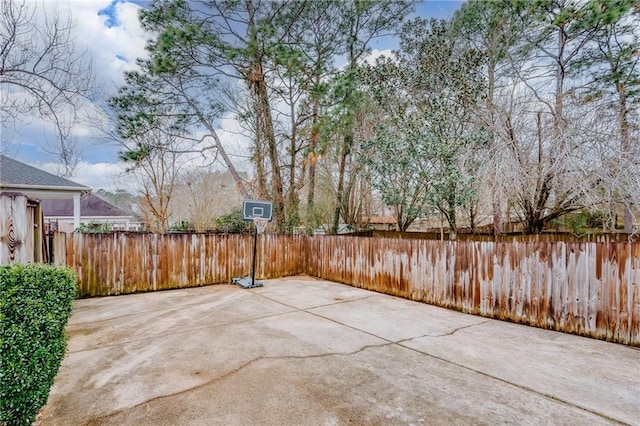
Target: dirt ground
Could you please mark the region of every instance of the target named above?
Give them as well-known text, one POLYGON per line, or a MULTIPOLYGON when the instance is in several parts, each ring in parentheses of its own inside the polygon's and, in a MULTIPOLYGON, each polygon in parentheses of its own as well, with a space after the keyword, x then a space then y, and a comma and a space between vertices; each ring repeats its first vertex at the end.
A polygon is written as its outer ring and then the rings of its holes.
POLYGON ((68 351, 42 415, 42 425, 340 425, 344 424, 379 425, 397 424, 430 425, 560 424, 565 425, 640 424, 640 349, 473 316, 304 276, 264 281, 264 287, 248 290, 226 285, 76 301, 68 329, 70 338, 68 351))

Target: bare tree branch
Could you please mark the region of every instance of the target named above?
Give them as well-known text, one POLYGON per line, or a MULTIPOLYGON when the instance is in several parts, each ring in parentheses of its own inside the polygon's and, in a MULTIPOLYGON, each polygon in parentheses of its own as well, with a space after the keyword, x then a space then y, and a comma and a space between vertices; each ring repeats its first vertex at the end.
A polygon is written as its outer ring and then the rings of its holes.
POLYGON ((36 116, 52 124, 56 131, 58 141, 45 143, 45 150, 58 156, 63 165, 64 174, 70 174, 77 162, 77 142, 73 139, 71 130, 77 119, 77 114, 86 96, 93 88, 92 62, 88 52, 76 50, 71 34, 75 24, 72 19, 71 15, 61 16, 58 11, 30 1, 1 0, 0 9, 0 113, 2 121, 29 122, 36 116))

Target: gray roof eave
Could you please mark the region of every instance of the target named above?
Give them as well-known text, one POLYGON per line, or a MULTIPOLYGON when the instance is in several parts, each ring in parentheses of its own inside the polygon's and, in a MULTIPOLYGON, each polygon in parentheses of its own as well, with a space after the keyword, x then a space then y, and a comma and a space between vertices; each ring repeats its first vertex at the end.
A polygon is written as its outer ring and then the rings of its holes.
MULTIPOLYGON (((81 220, 93 220, 91 219, 100 220, 125 220, 138 221, 142 222, 142 219, 135 216, 106 216, 84 215, 81 214, 81 220)), ((62 215, 46 215, 45 213, 44 218, 48 219, 72 220, 74 216, 62 215)))
POLYGON ((38 185, 20 184, 0 183, 0 189, 7 190, 18 190, 22 189, 29 190, 52 191, 59 192, 74 192, 89 193, 91 192, 91 188, 84 186, 56 186, 38 185))
POLYGON ((0 192, 12 192, 21 193, 31 198, 42 199, 71 199, 75 195, 80 195, 82 198, 91 193, 91 188, 82 186, 75 187, 67 186, 49 186, 37 185, 15 184, 10 184, 0 183, 0 192))

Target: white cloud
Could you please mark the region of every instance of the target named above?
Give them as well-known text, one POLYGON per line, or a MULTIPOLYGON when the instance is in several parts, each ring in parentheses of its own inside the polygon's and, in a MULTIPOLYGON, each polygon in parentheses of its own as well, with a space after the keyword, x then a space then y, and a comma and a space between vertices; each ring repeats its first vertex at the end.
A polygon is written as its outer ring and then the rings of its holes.
POLYGON ((107 88, 123 84, 123 72, 135 68, 135 60, 139 57, 146 57, 145 44, 149 36, 142 28, 138 20, 139 6, 132 3, 117 3, 113 8, 112 17, 105 14, 97 14, 110 5, 111 1, 92 1, 88 2, 73 2, 70 7, 77 24, 74 30, 76 43, 91 52, 95 62, 95 71, 97 80, 107 88), (112 19, 118 24, 109 26, 108 21, 112 19))
POLYGON ((244 157, 250 156, 252 143, 251 139, 245 135, 246 131, 232 114, 227 114, 221 121, 219 134, 222 144, 230 155, 234 155, 244 157))
POLYGON ((71 34, 71 39, 74 44, 76 52, 87 51, 94 59, 96 77, 100 85, 111 83, 121 84, 123 71, 135 68, 135 58, 146 56, 145 45, 149 36, 142 28, 138 20, 138 13, 142 7, 130 2, 118 0, 52 1, 45 0, 41 2, 31 2, 37 16, 38 25, 42 25, 56 14, 64 25, 69 17, 74 25, 71 34))
MULTIPOLYGON (((99 189, 105 189, 111 191, 122 188, 130 190, 130 179, 126 174, 124 170, 124 164, 120 163, 110 163, 106 162, 93 164, 83 161, 77 165, 74 171, 74 175, 68 179, 73 181, 92 188, 95 191, 99 189)), ((50 162, 45 163, 36 163, 34 166, 55 174, 59 171, 59 164, 50 162)))
POLYGON ((382 57, 386 57, 392 59, 393 59, 393 53, 391 49, 385 49, 381 50, 377 49, 372 49, 372 50, 369 55, 363 58, 363 62, 368 64, 371 65, 375 65, 376 59, 382 57))

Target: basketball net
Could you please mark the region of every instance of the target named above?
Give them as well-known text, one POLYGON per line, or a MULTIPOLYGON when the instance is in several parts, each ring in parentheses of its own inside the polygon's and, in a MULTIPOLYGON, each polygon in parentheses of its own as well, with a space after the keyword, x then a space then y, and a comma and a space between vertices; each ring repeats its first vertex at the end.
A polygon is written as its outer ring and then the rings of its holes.
POLYGON ((254 217, 253 220, 256 230, 258 234, 263 234, 266 228, 268 221, 267 219, 262 218, 258 217, 254 217))

